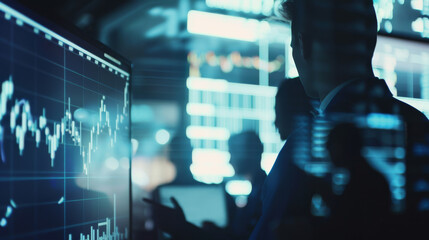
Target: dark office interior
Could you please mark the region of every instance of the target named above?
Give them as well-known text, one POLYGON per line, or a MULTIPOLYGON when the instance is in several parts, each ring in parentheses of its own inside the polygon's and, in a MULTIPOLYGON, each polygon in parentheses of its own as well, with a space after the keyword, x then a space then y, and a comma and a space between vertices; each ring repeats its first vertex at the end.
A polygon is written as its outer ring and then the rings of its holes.
POLYGON ((426 239, 429 220, 429 19, 429 0, 85 0, 0 0, 0 239, 132 240, 200 239, 218 240, 347 239, 426 239))

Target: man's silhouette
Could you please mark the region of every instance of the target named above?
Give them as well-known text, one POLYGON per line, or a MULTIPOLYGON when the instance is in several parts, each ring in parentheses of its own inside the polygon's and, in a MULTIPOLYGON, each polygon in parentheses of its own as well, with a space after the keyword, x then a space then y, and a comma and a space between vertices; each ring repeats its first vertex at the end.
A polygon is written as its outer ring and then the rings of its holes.
POLYGON ((167 185, 193 185, 199 183, 194 179, 190 169, 192 162, 192 153, 193 149, 190 140, 183 134, 179 134, 173 137, 169 145, 169 150, 168 152, 170 161, 172 162, 175 167, 176 171, 176 176, 174 180, 167 185))
MULTIPOLYGON (((320 109, 325 115, 337 113, 356 114, 365 114, 373 112, 398 115, 404 119, 407 124, 416 121, 425 121, 426 117, 422 113, 406 104, 395 99, 389 91, 385 82, 373 76, 372 60, 377 38, 377 24, 375 12, 371 0, 288 0, 283 3, 283 14, 291 23, 293 57, 299 73, 301 81, 307 94, 320 99, 321 103, 320 109)), ((275 239, 275 229, 285 216, 307 216, 310 207, 312 191, 308 175, 293 162, 292 153, 296 143, 297 134, 293 133, 279 154, 274 166, 267 178, 264 188, 263 211, 256 227, 252 234, 251 239, 275 239)))
POLYGON ((281 82, 278 88, 275 100, 275 125, 279 132, 281 140, 286 140, 292 132, 296 124, 297 117, 304 116, 310 118, 312 117, 312 112, 315 110, 312 106, 310 98, 306 95, 303 87, 298 77, 292 79, 287 79, 281 82))
POLYGON ((265 172, 261 168, 261 161, 263 150, 263 145, 258 135, 252 131, 248 131, 237 134, 231 136, 228 142, 229 150, 231 157, 230 162, 235 171, 235 175, 239 176, 251 182, 252 190, 248 197, 247 204, 243 208, 235 207, 232 211, 232 220, 230 228, 231 235, 233 239, 247 239, 255 226, 258 219, 261 214, 262 209, 261 192, 266 176, 265 172))

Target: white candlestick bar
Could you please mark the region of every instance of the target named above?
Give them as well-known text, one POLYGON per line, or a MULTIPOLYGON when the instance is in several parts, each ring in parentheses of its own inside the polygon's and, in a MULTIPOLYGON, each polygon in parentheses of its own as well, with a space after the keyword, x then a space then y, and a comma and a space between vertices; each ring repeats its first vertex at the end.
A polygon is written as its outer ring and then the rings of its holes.
MULTIPOLYGON (((96 228, 95 230, 93 226, 91 226, 89 234, 86 234, 80 233, 79 238, 79 240, 123 240, 128 239, 128 229, 126 228, 124 229, 124 233, 119 233, 119 229, 116 224, 116 194, 114 194, 113 197, 113 229, 111 229, 111 219, 107 218, 103 221, 98 223, 97 226, 97 230, 96 228), (106 229, 104 230, 106 231, 99 230, 102 228, 106 229)), ((72 235, 73 234, 69 234, 68 236, 68 240, 73 240, 72 235)))
MULTIPOLYGON (((126 82, 124 90, 124 104, 122 113, 116 115, 116 125, 112 128, 110 122, 110 114, 106 105, 105 96, 102 97, 99 112, 99 122, 95 123, 91 128, 89 143, 82 143, 82 122, 76 123, 72 116, 71 107, 71 101, 68 97, 68 107, 61 121, 51 124, 52 130, 48 125, 45 107, 41 116, 34 117, 31 112, 30 102, 24 99, 18 100, 17 98, 10 110, 8 108, 8 102, 13 102, 14 86, 12 75, 8 80, 4 81, 1 86, 0 101, 0 122, 9 112, 10 118, 10 127, 11 131, 15 136, 19 150, 19 154, 22 155, 25 148, 25 139, 28 133, 34 138, 37 148, 42 141, 42 133, 44 133, 45 141, 51 160, 51 167, 54 167, 55 163, 56 152, 63 142, 67 133, 71 138, 74 144, 80 148, 80 153, 83 163, 83 173, 87 175, 93 153, 99 148, 96 145, 99 134, 106 130, 109 135, 112 148, 117 140, 116 136, 118 131, 121 131, 120 124, 128 114, 129 105, 128 98, 128 82, 126 82)), ((4 127, 0 125, 0 150, 2 162, 6 162, 3 143, 4 139, 4 127)))

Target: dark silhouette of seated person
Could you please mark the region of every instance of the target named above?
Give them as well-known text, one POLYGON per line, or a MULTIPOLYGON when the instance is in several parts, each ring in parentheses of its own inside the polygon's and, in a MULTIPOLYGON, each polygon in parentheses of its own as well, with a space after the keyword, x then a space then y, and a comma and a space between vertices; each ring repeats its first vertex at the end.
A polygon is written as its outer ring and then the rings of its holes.
POLYGON ((159 202, 161 202, 160 189, 170 186, 187 186, 204 185, 195 180, 191 172, 190 167, 192 163, 192 153, 193 149, 190 140, 183 134, 178 134, 171 139, 168 148, 168 155, 169 159, 175 167, 176 171, 176 175, 173 181, 169 183, 161 185, 152 193, 154 201, 146 200, 153 204, 153 216, 158 230, 174 229, 170 231, 181 231, 180 226, 181 220, 183 225, 187 222, 184 219, 184 214, 176 199, 172 198, 171 200, 174 206, 176 206, 176 211, 170 209, 165 207, 165 208, 160 207, 159 202))
MULTIPOLYGON (((280 83, 276 96, 275 107, 275 125, 280 135, 281 140, 287 140, 292 133, 297 130, 297 122, 304 120, 311 120, 319 114, 313 106, 318 105, 318 100, 307 96, 299 78, 294 78, 290 79, 286 79, 280 83)), ((289 212, 288 217, 292 223, 282 224, 277 231, 280 237, 286 235, 286 239, 307 239, 306 236, 313 233, 303 234, 301 232, 309 232, 308 225, 310 212, 308 211, 304 213, 296 207, 296 212, 298 212, 299 217, 293 211, 289 212)), ((305 208, 309 210, 311 209, 306 206, 305 208)), ((325 186, 324 189, 329 188, 325 186)))
POLYGON ((296 124, 295 124, 299 117, 305 117, 312 118, 312 113, 314 112, 314 108, 312 106, 311 101, 315 101, 315 99, 311 99, 307 96, 301 83, 299 79, 300 78, 284 79, 278 87, 278 89, 275 100, 275 121, 274 123, 280 135, 281 140, 286 140, 293 131, 296 124))
MULTIPOLYGON (((407 124, 417 121, 425 121, 426 117, 416 109, 394 98, 388 88, 384 80, 377 79, 373 74, 372 60, 377 38, 377 22, 372 0, 287 0, 282 3, 282 13, 286 19, 291 22, 292 36, 292 55, 303 86, 308 96, 321 99, 320 111, 325 115, 335 117, 334 114, 340 113, 349 115, 375 113, 393 114, 401 116, 407 124)), ((294 161, 293 152, 299 137, 297 133, 292 133, 279 155, 264 185, 263 211, 250 239, 254 240, 259 239, 264 240, 275 239, 276 227, 283 218, 292 212, 298 215, 300 210, 304 216, 311 199, 307 184, 309 177, 294 161)))
POLYGON ((248 239, 261 213, 262 209, 261 195, 262 187, 266 177, 265 173, 261 168, 261 159, 263 151, 263 145, 258 135, 252 131, 248 131, 231 136, 228 142, 229 150, 231 156, 230 163, 233 167, 235 171, 235 175, 239 176, 251 182, 252 190, 248 197, 246 206, 242 207, 236 207, 232 209, 232 221, 229 229, 230 235, 234 239, 248 239))
POLYGON ((167 185, 193 185, 198 183, 194 178, 190 170, 190 167, 192 163, 192 153, 193 149, 190 140, 184 135, 177 135, 170 140, 168 155, 170 160, 175 167, 176 171, 176 175, 174 180, 167 185))
POLYGON ((343 123, 336 126, 330 133, 328 138, 327 147, 334 168, 339 168, 346 169, 349 174, 349 180, 346 184, 343 193, 339 195, 332 195, 330 206, 331 212, 330 220, 331 238, 340 239, 382 239, 388 235, 384 225, 390 220, 391 196, 389 185, 387 181, 383 175, 372 167, 362 155, 363 141, 360 131, 352 124, 343 123))

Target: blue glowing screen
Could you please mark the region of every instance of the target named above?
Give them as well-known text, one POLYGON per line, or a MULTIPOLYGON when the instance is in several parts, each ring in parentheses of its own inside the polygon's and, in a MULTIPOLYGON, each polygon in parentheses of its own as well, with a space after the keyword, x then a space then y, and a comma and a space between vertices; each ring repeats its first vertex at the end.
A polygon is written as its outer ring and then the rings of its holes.
POLYGON ((0 7, 0 155, 0 239, 129 239, 130 166, 129 93, 130 65, 124 60, 54 25, 13 3, 9 4, 2 1, 0 7))

